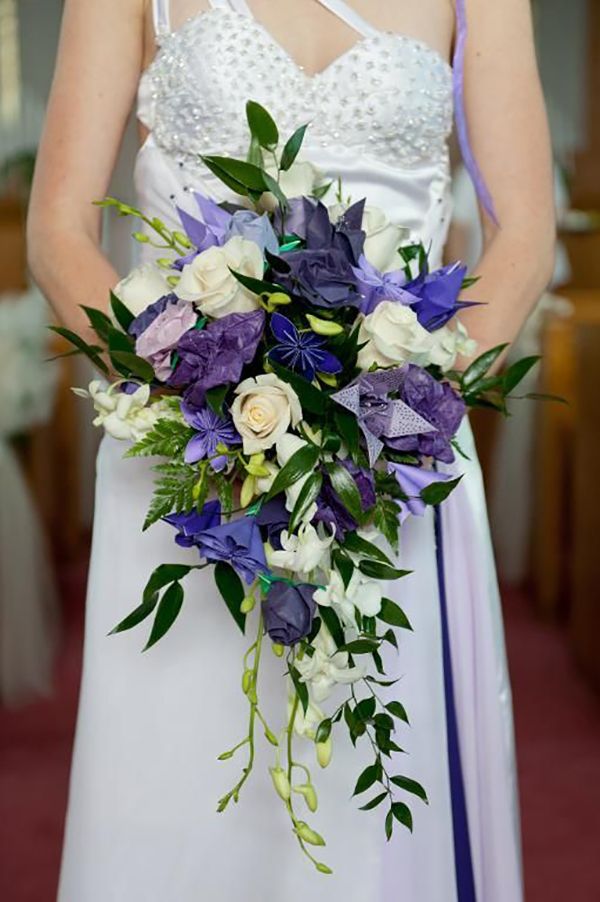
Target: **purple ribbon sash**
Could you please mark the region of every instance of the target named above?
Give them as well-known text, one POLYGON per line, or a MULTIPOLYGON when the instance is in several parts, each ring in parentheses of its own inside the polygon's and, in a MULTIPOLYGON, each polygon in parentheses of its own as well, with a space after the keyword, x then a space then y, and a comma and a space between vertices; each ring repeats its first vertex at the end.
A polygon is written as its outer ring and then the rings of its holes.
POLYGON ((456 714, 449 632, 444 566, 444 556, 441 511, 437 505, 434 509, 434 523, 438 585, 440 605, 445 705, 447 728, 447 744, 454 841, 454 850, 457 894, 458 902, 476 902, 476 898, 463 774, 461 763, 457 719, 456 714))

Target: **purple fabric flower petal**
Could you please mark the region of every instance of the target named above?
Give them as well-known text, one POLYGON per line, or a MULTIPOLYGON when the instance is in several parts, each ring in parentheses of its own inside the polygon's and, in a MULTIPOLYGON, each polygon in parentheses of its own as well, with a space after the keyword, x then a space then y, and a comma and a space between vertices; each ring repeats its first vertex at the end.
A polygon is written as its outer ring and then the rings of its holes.
POLYGON ((302 583, 293 585, 285 581, 277 580, 271 584, 266 596, 262 602, 262 610, 265 628, 272 641, 287 647, 292 646, 305 637, 310 633, 316 608, 316 603, 313 597, 316 588, 310 584, 302 583))
POLYGON ((189 513, 178 513, 169 515, 163 518, 165 522, 175 527, 178 531, 175 540, 177 544, 183 547, 190 547, 197 546, 199 541, 198 536, 202 531, 219 525, 221 517, 221 505, 219 500, 211 500, 204 505, 201 512, 193 511, 189 513))
POLYGON ((212 562, 224 561, 230 564, 245 580, 248 584, 252 583, 258 573, 266 571, 267 567, 260 530, 255 518, 246 516, 241 518, 204 531, 198 536, 201 556, 212 562))

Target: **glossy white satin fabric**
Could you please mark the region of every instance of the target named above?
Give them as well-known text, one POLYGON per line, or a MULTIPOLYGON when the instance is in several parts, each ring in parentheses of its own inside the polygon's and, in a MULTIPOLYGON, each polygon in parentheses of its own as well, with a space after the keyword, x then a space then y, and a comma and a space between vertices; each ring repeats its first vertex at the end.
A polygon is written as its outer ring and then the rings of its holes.
MULTIPOLYGON (((414 518, 403 527, 400 563, 414 573, 386 590, 408 612, 414 631, 399 631, 400 653, 387 652, 388 671, 402 680, 386 693, 406 704, 412 725, 398 730, 397 742, 408 754, 398 755, 393 768, 424 783, 431 803, 413 802, 414 834, 398 828, 391 843, 385 843, 381 812, 360 812, 349 794, 365 761, 366 749, 354 749, 341 731, 336 735, 333 762, 322 774, 311 759, 321 806, 310 820, 329 842, 321 857, 335 870, 331 878, 315 873, 300 854, 266 772, 273 750, 261 743, 254 774, 236 807, 216 815, 216 799, 234 783, 244 757, 217 763, 216 756, 242 738, 247 708, 240 689, 241 657, 248 644, 236 630, 206 571, 190 577, 183 612, 166 638, 142 656, 145 627, 107 639, 108 630, 138 603, 147 575, 161 562, 195 559, 194 553, 175 547, 172 528, 159 523, 143 536, 140 531, 151 490, 150 462, 122 460, 123 446, 105 437, 98 458, 97 499, 87 612, 84 668, 59 902, 306 902, 398 902, 457 902, 447 752, 439 602, 432 517, 414 518)), ((470 460, 459 457, 450 469, 465 478, 444 507, 447 585, 457 711, 478 902, 519 902, 522 898, 510 696, 499 604, 481 478, 468 421, 463 422, 459 439, 470 460)), ((303 156, 344 181, 344 194, 379 206, 431 246, 433 266, 440 262, 450 206, 447 158, 402 168, 337 142, 327 146, 308 140, 303 156)), ((142 208, 174 223, 174 202, 194 211, 191 188, 223 200, 228 194, 206 171, 185 167, 150 136, 139 153, 135 179, 142 208)), ((267 653, 261 691, 270 720, 282 725, 286 702, 280 662, 267 653)))

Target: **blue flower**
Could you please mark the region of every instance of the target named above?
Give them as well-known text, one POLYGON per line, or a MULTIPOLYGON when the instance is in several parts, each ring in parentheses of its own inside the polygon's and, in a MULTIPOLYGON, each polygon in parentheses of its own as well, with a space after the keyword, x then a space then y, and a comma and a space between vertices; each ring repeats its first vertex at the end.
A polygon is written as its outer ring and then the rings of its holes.
MULTIPOLYGON (((184 457, 186 463, 193 464, 204 458, 213 458, 219 443, 229 447, 242 441, 230 418, 221 417, 207 406, 197 410, 182 402, 181 409, 187 423, 195 429, 196 433, 187 444, 184 457)), ((223 468, 227 461, 226 456, 222 455, 211 460, 212 468, 218 470, 223 468)))
POLYGON ((324 343, 322 339, 310 331, 299 332, 290 320, 281 314, 275 313, 271 318, 270 324, 272 332, 279 343, 269 351, 269 356, 276 361, 299 373, 308 381, 312 381, 317 371, 332 374, 338 373, 343 369, 340 361, 332 354, 323 347, 324 343))
POLYGON ((205 530, 219 525, 221 520, 221 505, 219 500, 211 500, 204 505, 201 512, 193 511, 186 513, 177 513, 166 516, 163 519, 178 530, 175 541, 180 547, 188 547, 199 546, 199 534, 205 530))
POLYGON ((431 332, 443 327, 460 310, 476 304, 476 302, 459 301, 458 296, 461 291, 467 268, 459 263, 453 263, 432 272, 423 271, 414 279, 403 286, 405 291, 414 296, 413 306, 419 322, 424 328, 431 332))
POLYGON ((246 516, 239 519, 205 530, 197 536, 201 556, 212 562, 224 561, 228 563, 243 576, 248 584, 252 583, 258 573, 266 571, 267 567, 262 539, 259 527, 254 517, 246 516))

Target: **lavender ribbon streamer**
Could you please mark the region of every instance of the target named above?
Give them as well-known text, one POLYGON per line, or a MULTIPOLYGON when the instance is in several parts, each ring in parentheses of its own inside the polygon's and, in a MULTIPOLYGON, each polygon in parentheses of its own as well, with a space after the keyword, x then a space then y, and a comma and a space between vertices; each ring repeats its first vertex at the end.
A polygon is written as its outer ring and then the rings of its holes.
POLYGON ((444 556, 441 513, 438 505, 434 509, 434 523, 438 584, 440 604, 445 703, 447 727, 447 741, 453 829, 457 896, 458 902, 476 902, 476 897, 464 784, 460 755, 458 728, 455 704, 447 606, 447 600, 444 570, 444 556))
POLYGON ((456 126, 459 143, 464 163, 471 178, 478 197, 484 209, 495 224, 499 225, 492 197, 474 155, 469 138, 464 101, 464 66, 465 48, 468 30, 466 13, 465 0, 456 0, 457 35, 453 61, 453 84, 456 126))

